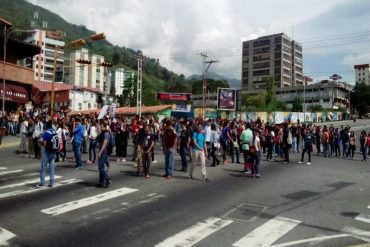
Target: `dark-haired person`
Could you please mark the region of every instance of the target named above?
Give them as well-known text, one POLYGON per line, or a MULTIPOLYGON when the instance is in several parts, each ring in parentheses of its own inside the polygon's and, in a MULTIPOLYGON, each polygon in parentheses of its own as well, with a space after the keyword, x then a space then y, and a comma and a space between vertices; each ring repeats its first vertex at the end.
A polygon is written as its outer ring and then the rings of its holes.
POLYGON ((42 137, 43 143, 44 148, 45 146, 45 151, 43 159, 41 160, 40 175, 40 181, 38 185, 37 183, 37 187, 39 188, 43 187, 45 183, 45 179, 46 169, 49 164, 49 171, 50 181, 48 186, 50 187, 50 188, 54 186, 54 162, 57 150, 58 150, 59 146, 60 145, 54 146, 57 144, 53 142, 58 142, 59 145, 57 134, 53 128, 52 122, 50 119, 46 124, 47 131, 45 131, 42 137))
POLYGON ((203 176, 203 180, 206 182, 210 182, 206 175, 206 167, 205 160, 207 156, 207 145, 205 140, 205 135, 202 131, 202 125, 198 123, 198 128, 196 133, 194 133, 192 138, 193 142, 194 153, 193 157, 193 161, 190 166, 189 173, 190 178, 193 178, 193 174, 194 168, 198 161, 198 159, 200 160, 201 170, 203 176))
POLYGON ((166 124, 166 127, 164 131, 163 138, 164 143, 165 163, 165 172, 164 176, 168 179, 172 178, 173 177, 174 169, 174 156, 177 139, 177 136, 175 131, 170 120, 168 120, 166 124))
POLYGON ((84 127, 82 126, 80 118, 76 118, 76 120, 74 124, 73 133, 73 140, 74 154, 76 162, 75 168, 77 169, 81 169, 83 165, 82 163, 81 156, 81 147, 84 136, 84 127))
MULTIPOLYGON (((155 141, 154 135, 151 133, 151 129, 149 125, 145 125, 145 132, 141 141, 140 145, 142 157, 142 161, 144 176, 145 178, 149 178, 150 167, 152 162, 151 152, 153 152, 154 145, 155 141)), ((140 166, 137 167, 139 174, 140 172, 140 166)))
POLYGON ((101 123, 100 127, 101 131, 101 132, 98 138, 99 145, 98 162, 99 178, 99 182, 98 187, 108 187, 111 182, 111 180, 108 175, 105 168, 105 165, 107 161, 108 155, 108 146, 111 137, 109 131, 108 132, 106 123, 101 123))

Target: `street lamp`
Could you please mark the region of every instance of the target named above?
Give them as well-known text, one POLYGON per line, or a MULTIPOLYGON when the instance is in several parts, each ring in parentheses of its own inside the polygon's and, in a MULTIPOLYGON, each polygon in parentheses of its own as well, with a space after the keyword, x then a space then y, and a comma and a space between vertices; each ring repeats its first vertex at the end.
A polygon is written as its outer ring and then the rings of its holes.
MULTIPOLYGON (((89 40, 97 41, 103 39, 106 37, 104 33, 101 33, 93 35, 87 37, 78 39, 68 43, 64 45, 64 53, 65 53, 78 48, 86 44, 86 41, 89 40)), ((54 60, 53 75, 52 86, 51 99, 50 112, 52 117, 54 114, 54 108, 55 102, 54 104, 55 98, 55 80, 56 74, 57 58, 58 58, 57 54, 58 46, 55 46, 54 53, 54 60)))

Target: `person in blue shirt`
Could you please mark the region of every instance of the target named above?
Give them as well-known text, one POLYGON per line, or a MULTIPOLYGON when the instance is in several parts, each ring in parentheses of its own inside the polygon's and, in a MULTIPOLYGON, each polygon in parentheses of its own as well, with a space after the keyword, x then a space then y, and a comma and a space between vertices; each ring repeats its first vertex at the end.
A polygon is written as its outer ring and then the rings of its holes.
POLYGON ((197 132, 194 133, 192 138, 193 142, 194 155, 193 156, 193 161, 190 166, 189 173, 189 175, 191 179, 193 178, 193 174, 194 168, 197 163, 198 159, 200 159, 201 166, 201 170, 203 175, 203 179, 205 182, 209 182, 209 180, 206 175, 206 169, 205 158, 207 155, 207 146, 205 140, 205 135, 202 131, 202 125, 198 124, 197 132))
POLYGON ((40 181, 37 185, 36 187, 40 188, 44 186, 45 182, 45 179, 46 169, 49 164, 49 170, 50 182, 48 186, 50 188, 54 186, 54 162, 57 150, 59 149, 59 144, 57 136, 57 134, 53 128, 52 124, 52 120, 49 120, 46 124, 47 132, 46 130, 42 136, 43 144, 44 148, 45 146, 45 151, 43 159, 41 160, 40 177, 40 181))
POLYGON ((76 120, 73 131, 73 146, 75 159, 76 163, 75 168, 77 169, 81 169, 83 165, 82 163, 81 156, 81 147, 84 136, 84 128, 81 123, 81 120, 78 118, 76 118, 76 120))

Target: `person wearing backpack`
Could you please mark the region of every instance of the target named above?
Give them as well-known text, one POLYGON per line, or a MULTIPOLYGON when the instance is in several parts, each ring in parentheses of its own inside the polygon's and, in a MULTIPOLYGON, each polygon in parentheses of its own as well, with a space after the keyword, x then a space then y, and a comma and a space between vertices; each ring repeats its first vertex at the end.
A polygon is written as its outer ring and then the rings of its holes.
POLYGON ((194 154, 193 162, 191 162, 189 170, 189 175, 191 179, 193 178, 193 174, 194 168, 199 158, 201 165, 201 171, 203 176, 203 180, 206 182, 210 182, 206 175, 206 167, 205 160, 207 156, 207 145, 205 140, 205 135, 202 131, 202 125, 198 123, 198 128, 196 133, 194 133, 192 138, 193 142, 194 154))
POLYGON ((48 187, 52 188, 54 185, 55 180, 54 179, 54 162, 56 154, 56 153, 59 149, 59 140, 57 134, 53 128, 52 120, 49 120, 46 124, 47 131, 45 131, 42 137, 43 143, 44 148, 45 146, 45 153, 43 158, 41 162, 40 175, 40 181, 38 185, 35 187, 39 188, 43 187, 45 183, 45 179, 46 169, 49 164, 49 171, 50 181, 48 187))
POLYGON ((108 158, 108 148, 109 144, 111 141, 111 136, 108 130, 107 129, 107 124, 103 122, 100 124, 101 132, 98 138, 100 146, 99 144, 98 162, 99 178, 99 182, 97 186, 98 187, 102 187, 106 188, 111 184, 111 180, 106 171, 105 166, 106 163, 108 158))

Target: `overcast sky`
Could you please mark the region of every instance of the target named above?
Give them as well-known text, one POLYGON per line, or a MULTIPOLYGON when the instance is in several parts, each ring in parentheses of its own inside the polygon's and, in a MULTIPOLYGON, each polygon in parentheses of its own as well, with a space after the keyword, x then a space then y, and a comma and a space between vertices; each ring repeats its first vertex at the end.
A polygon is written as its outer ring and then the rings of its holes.
POLYGON ((257 1, 247 0, 28 0, 31 2, 57 13, 71 23, 84 25, 88 28, 97 32, 105 32, 109 41, 114 44, 142 50, 145 55, 160 59, 160 63, 174 72, 188 76, 192 74, 200 74, 202 70, 202 60, 198 53, 207 51, 210 59, 218 59, 219 63, 212 65, 211 71, 232 78, 241 79, 241 51, 242 41, 270 34, 284 32, 303 44, 304 64, 304 73, 311 75, 315 80, 328 78, 334 73, 341 75, 349 82, 354 83, 354 73, 353 64, 370 63, 370 0, 308 0, 304 1, 292 0, 261 0, 257 1))

